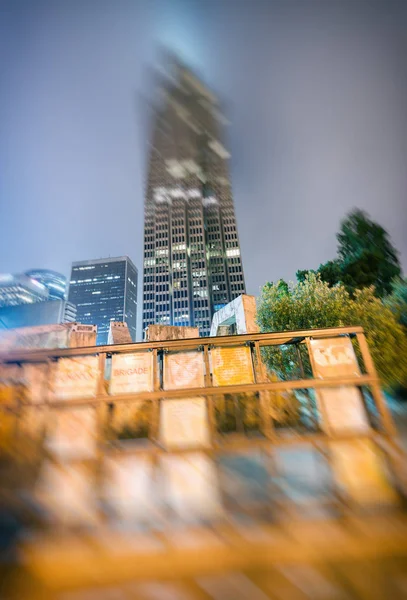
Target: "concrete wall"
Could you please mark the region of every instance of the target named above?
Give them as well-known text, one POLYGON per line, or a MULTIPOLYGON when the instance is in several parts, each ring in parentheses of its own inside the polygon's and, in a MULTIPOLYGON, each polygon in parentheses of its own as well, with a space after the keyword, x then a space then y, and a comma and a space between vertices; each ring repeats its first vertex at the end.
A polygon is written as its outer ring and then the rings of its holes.
POLYGON ((69 346, 73 348, 82 347, 96 346, 97 334, 97 325, 88 325, 77 323, 72 324, 68 324, 72 326, 71 327, 70 341, 69 346))
POLYGON ((133 342, 127 323, 123 322, 119 322, 111 321, 109 330, 108 339, 108 344, 118 344, 133 343, 133 342))
POLYGON ((161 341, 183 339, 195 338, 199 337, 199 331, 198 327, 175 326, 161 325, 149 325, 146 330, 146 337, 145 341, 161 341))
POLYGON ((96 346, 96 339, 97 327, 93 325, 84 325, 76 323, 47 325, 32 327, 24 327, 0 331, 0 352, 10 351, 20 349, 37 349, 46 348, 50 349, 59 348, 96 346))
POLYGON ((257 333, 259 329, 256 323, 256 300, 255 296, 245 295, 241 295, 214 314, 211 327, 210 336, 225 335, 234 333, 238 334, 253 333, 257 333))

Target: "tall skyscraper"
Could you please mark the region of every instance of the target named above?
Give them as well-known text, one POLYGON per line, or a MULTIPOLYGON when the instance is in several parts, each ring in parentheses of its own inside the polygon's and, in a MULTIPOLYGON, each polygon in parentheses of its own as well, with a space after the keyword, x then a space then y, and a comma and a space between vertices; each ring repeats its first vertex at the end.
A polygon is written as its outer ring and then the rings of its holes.
POLYGON ((77 322, 84 324, 94 324, 98 326, 97 344, 107 344, 110 321, 126 322, 133 340, 136 341, 137 293, 137 283, 138 273, 136 267, 128 256, 111 258, 73 262, 72 267, 68 300, 77 306, 77 322))
POLYGON ((145 203, 143 299, 143 331, 150 324, 158 323, 176 325, 198 326, 201 335, 209 335, 212 316, 214 312, 245 291, 245 286, 228 165, 229 154, 222 143, 222 132, 225 121, 215 97, 186 67, 173 60, 172 72, 161 80, 162 102, 155 108, 145 203))

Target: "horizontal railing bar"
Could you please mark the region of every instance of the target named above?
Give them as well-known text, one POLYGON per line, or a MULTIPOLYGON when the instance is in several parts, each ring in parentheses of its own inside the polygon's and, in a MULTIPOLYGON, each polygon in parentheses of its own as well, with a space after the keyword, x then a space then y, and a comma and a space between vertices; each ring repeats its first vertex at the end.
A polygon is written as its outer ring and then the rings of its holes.
MULTIPOLYGON (((250 578, 251 573, 269 574, 283 565, 312 566, 322 572, 323 566, 371 560, 394 561, 396 556, 401 561, 407 554, 407 540, 403 533, 407 525, 407 516, 401 512, 354 514, 347 527, 334 515, 306 520, 306 525, 297 524, 297 536, 278 519, 273 522, 258 521, 254 531, 263 535, 247 536, 244 528, 230 521, 212 525, 209 537, 207 526, 195 526, 189 530, 196 540, 202 540, 201 545, 174 544, 174 529, 134 533, 131 546, 126 535, 109 532, 110 549, 106 544, 106 536, 100 536, 98 530, 81 537, 73 537, 71 532, 47 533, 29 537, 20 544, 20 551, 27 569, 41 585, 53 595, 72 595, 94 586, 96 579, 101 589, 151 580, 171 583, 182 581, 188 597, 196 598, 193 582, 201 576, 214 577, 229 572, 245 572, 255 591, 256 578, 250 578), (340 543, 332 543, 332 534, 339 536, 340 543), (144 550, 146 539, 155 542, 144 550)), ((25 596, 37 600, 42 596, 29 589, 25 596)), ((339 590, 339 584, 329 577, 335 586, 334 590, 339 590)))
POLYGON ((355 335, 363 332, 363 327, 342 327, 313 329, 294 331, 266 333, 256 333, 226 336, 193 338, 180 340, 170 340, 150 342, 140 342, 129 344, 109 345, 72 348, 40 349, 24 350, 0 351, 0 362, 40 362, 50 358, 91 355, 105 353, 109 354, 116 353, 123 353, 161 349, 180 350, 188 348, 197 348, 201 346, 209 346, 238 345, 258 341, 262 343, 269 341, 281 340, 281 344, 297 339, 301 340, 310 337, 314 338, 333 337, 343 335, 355 335))
MULTIPOLYGON (((188 388, 172 390, 160 390, 152 392, 133 393, 116 395, 103 394, 90 398, 83 398, 50 400, 49 402, 35 403, 24 401, 21 406, 40 406, 71 407, 85 405, 91 406, 103 403, 144 401, 162 399, 181 399, 199 396, 213 396, 229 394, 252 393, 266 391, 275 392, 299 389, 317 389, 348 386, 355 386, 359 387, 372 385, 378 383, 378 378, 370 375, 362 375, 360 376, 327 378, 323 379, 302 379, 290 381, 284 381, 261 383, 239 384, 229 386, 188 388)), ((16 405, 3 403, 3 407, 16 405)))
POLYGON ((247 450, 248 451, 261 448, 271 448, 277 446, 290 446, 298 444, 312 444, 325 443, 332 440, 339 441, 371 439, 376 439, 379 434, 371 428, 363 432, 357 431, 345 433, 335 433, 329 434, 321 431, 315 432, 300 433, 294 429, 282 432, 284 435, 280 434, 277 428, 275 437, 270 439, 263 436, 255 437, 250 437, 233 433, 224 435, 219 432, 219 439, 211 445, 206 446, 198 445, 193 445, 186 447, 165 446, 157 443, 153 440, 148 440, 148 444, 138 447, 126 448, 119 441, 118 445, 110 445, 108 440, 104 441, 103 455, 111 455, 121 454, 138 456, 147 454, 152 455, 176 455, 197 452, 218 457, 223 453, 228 453, 247 450))

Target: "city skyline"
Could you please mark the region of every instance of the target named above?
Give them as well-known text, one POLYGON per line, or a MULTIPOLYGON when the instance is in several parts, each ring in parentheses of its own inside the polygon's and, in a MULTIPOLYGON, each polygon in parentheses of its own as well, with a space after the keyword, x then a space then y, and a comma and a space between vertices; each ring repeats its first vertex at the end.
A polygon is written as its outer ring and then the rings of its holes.
POLYGON ((407 125, 405 115, 407 80, 405 71, 407 6, 397 2, 310 2, 304 3, 184 1, 118 2, 96 6, 91 2, 55 4, 45 1, 23 2, 2 2, 0 56, 3 67, 3 85, 0 94, 4 128, 0 142, 2 218, 0 222, 0 271, 20 273, 36 264, 69 275, 70 262, 89 256, 130 255, 140 270, 142 265, 144 184, 150 116, 146 97, 151 97, 146 69, 157 62, 160 44, 175 50, 226 103, 230 123, 227 146, 231 152, 231 177, 248 294, 257 294, 266 280, 294 279, 296 269, 317 268, 320 263, 335 257, 338 223, 354 205, 364 209, 391 234, 405 272, 407 267, 406 212, 407 125))
POLYGON ((157 99, 153 104, 154 117, 150 145, 144 216, 143 332, 151 323, 198 327, 201 335, 209 335, 213 314, 246 290, 228 165, 230 154, 223 144, 225 119, 217 98, 193 72, 176 57, 166 56, 166 75, 158 75, 155 93, 157 99))

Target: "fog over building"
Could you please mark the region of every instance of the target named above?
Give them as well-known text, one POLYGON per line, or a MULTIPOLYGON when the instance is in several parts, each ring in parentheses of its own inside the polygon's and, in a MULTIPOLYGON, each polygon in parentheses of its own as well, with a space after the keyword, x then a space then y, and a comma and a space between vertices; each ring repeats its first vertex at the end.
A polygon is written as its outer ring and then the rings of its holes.
POLYGON ((228 165, 229 154, 223 143, 223 128, 226 123, 217 99, 192 72, 175 59, 171 59, 168 73, 160 77, 159 87, 161 96, 155 107, 150 151, 148 177, 145 201, 143 299, 143 331, 151 324, 198 326, 201 335, 209 335, 213 313, 246 291, 228 165))

